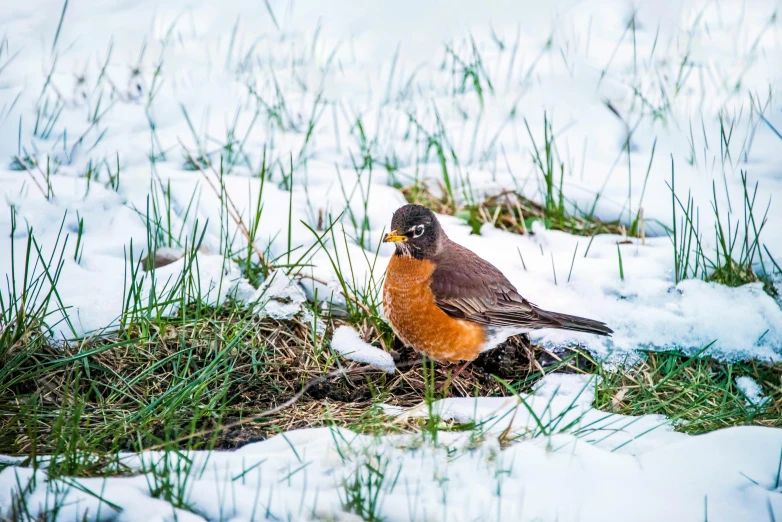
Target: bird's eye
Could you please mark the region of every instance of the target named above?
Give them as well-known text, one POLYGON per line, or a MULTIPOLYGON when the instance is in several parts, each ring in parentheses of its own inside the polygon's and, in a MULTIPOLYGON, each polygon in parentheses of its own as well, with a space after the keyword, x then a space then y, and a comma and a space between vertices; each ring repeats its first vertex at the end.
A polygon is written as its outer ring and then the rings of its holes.
POLYGON ((424 225, 417 225, 412 229, 413 233, 413 238, 417 238, 424 234, 424 225))

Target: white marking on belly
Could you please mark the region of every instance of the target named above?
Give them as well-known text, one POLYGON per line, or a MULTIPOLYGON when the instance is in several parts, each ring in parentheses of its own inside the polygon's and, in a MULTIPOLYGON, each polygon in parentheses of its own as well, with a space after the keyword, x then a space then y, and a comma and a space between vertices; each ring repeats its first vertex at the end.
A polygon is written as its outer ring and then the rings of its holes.
POLYGON ((504 342, 509 338, 513 336, 529 332, 530 328, 512 328, 508 327, 494 328, 488 327, 490 328, 486 328, 486 340, 481 347, 481 352, 487 351, 497 347, 500 344, 504 342))

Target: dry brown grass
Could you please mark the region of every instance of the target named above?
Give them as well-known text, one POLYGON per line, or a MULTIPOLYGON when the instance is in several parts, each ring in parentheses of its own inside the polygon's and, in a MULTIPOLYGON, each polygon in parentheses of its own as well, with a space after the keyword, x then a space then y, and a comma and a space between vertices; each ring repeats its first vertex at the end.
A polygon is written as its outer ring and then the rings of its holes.
MULTIPOLYGON (((291 429, 332 424, 370 431, 387 424, 374 406, 381 402, 406 408, 420 403, 426 397, 428 384, 418 355, 397 344, 392 351, 400 370, 392 376, 379 371, 349 375, 364 366, 338 358, 328 348, 331 330, 341 322, 332 320, 325 335, 313 335, 311 326, 300 321, 259 320, 248 311, 228 309, 201 320, 182 322, 175 318, 138 326, 123 334, 106 335, 63 345, 44 343, 27 345, 5 357, 14 357, 20 370, 0 388, 0 453, 24 454, 57 452, 72 439, 87 451, 135 450, 182 440, 180 446, 229 448, 291 429), (331 377, 309 388, 304 396, 291 407, 267 417, 258 415, 289 400, 306 384, 341 368, 348 374, 331 377), (243 419, 249 420, 229 429, 220 428, 243 419), (203 432, 204 436, 188 437, 203 432)), ((450 382, 451 367, 436 365, 434 384, 442 396, 503 395, 509 392, 491 376, 495 375, 526 388, 542 370, 540 360, 545 353, 519 338, 481 357, 470 369, 450 382)), ((379 343, 378 333, 366 322, 357 326, 367 341, 379 343)))

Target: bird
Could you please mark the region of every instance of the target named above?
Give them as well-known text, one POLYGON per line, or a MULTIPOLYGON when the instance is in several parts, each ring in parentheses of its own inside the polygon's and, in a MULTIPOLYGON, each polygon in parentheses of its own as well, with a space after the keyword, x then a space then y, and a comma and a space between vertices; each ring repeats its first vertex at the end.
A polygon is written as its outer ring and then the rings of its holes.
POLYGON ((459 373, 482 352, 494 348, 512 336, 543 328, 561 329, 609 336, 614 332, 604 322, 545 310, 525 299, 499 269, 470 250, 450 240, 433 212, 423 205, 407 204, 393 213, 390 232, 384 235, 382 242, 395 244, 395 251, 388 263, 383 288, 383 310, 396 336, 406 345, 436 362, 454 364, 465 362, 455 375, 459 373))

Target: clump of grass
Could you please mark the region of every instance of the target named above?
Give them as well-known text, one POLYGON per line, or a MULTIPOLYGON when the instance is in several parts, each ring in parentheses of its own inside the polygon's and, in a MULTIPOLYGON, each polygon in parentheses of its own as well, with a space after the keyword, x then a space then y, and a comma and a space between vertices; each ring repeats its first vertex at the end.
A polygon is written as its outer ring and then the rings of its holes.
MULTIPOLYGON (((44 342, 19 347, 15 353, 0 353, 6 371, 0 384, 0 452, 18 454, 64 453, 63 441, 78 440, 78 450, 91 453, 131 450, 160 444, 272 406, 298 392, 304 381, 322 374, 324 368, 335 368, 335 357, 322 346, 323 338, 310 332, 311 325, 297 321, 284 322, 258 319, 249 311, 228 304, 196 318, 192 310, 167 319, 152 319, 144 326, 141 318, 120 333, 56 345, 44 342)), ((254 438, 264 438, 273 432, 272 423, 259 422, 250 427, 222 434, 213 441, 207 437, 186 443, 189 448, 229 447, 254 438)), ((336 383, 332 395, 360 403, 372 398, 336 383)), ((280 428, 300 424, 295 408, 288 411, 288 420, 274 419, 280 428)), ((323 412, 310 418, 323 418, 323 412)))
POLYGON ((723 228, 720 211, 716 201, 716 191, 713 187, 714 196, 712 204, 715 215, 715 235, 718 246, 715 253, 715 260, 709 260, 711 267, 711 274, 707 277, 707 281, 715 281, 728 286, 739 286, 744 284, 763 281, 766 292, 774 298, 777 294, 776 289, 767 276, 766 270, 761 248, 760 235, 767 222, 770 201, 761 220, 756 221, 754 210, 758 187, 757 182, 751 195, 747 183, 747 172, 742 172, 741 176, 743 188, 743 223, 737 221, 735 228, 731 230, 731 213, 727 215, 727 228, 723 228), (757 257, 763 272, 762 276, 757 275, 752 268, 757 257), (736 244, 739 238, 739 225, 743 225, 743 240, 737 249, 736 244))
POLYGON ((458 50, 448 44, 446 48, 446 59, 442 66, 443 68, 450 67, 454 83, 453 88, 453 94, 463 94, 467 92, 468 86, 472 87, 479 100, 482 108, 484 104, 484 92, 494 93, 494 87, 474 38, 470 36, 467 52, 469 56, 461 56, 458 50))
POLYGON ((648 352, 644 361, 629 369, 609 372, 601 371, 602 381, 597 388, 595 406, 601 410, 630 415, 655 414, 665 415, 674 421, 677 430, 692 434, 702 433, 732 426, 751 424, 782 428, 782 390, 779 385, 782 374, 782 366, 753 362, 722 363, 708 358, 686 357, 676 353, 662 353, 648 352), (736 377, 749 376, 760 384, 768 399, 761 405, 751 404, 735 384, 736 377))
MULTIPOLYGON (((621 221, 603 221, 594 216, 594 211, 581 211, 564 196, 563 187, 566 166, 559 156, 552 120, 544 112, 543 123, 543 140, 540 144, 535 140, 531 127, 525 118, 524 122, 531 142, 531 162, 538 174, 540 203, 523 195, 520 190, 504 190, 496 194, 478 197, 472 191, 468 179, 459 186, 464 193, 464 201, 459 201, 454 195, 454 188, 446 166, 446 158, 440 153, 440 161, 442 165, 442 179, 438 180, 441 196, 435 195, 426 183, 420 180, 401 190, 409 202, 424 205, 438 213, 458 216, 466 221, 477 235, 483 224, 488 223, 507 231, 522 234, 528 234, 533 221, 540 221, 547 229, 560 230, 576 235, 589 236, 606 233, 627 236, 627 230, 621 221)), ((639 234, 643 227, 640 223, 641 218, 636 217, 632 230, 639 234)), ((596 206, 597 198, 592 207, 596 206)))
POLYGON ((607 234, 626 235, 626 230, 620 221, 604 222, 593 216, 573 214, 561 212, 552 213, 546 207, 514 191, 505 191, 470 203, 456 204, 449 198, 438 197, 422 182, 401 189, 408 202, 424 205, 438 213, 457 216, 465 220, 477 235, 483 224, 487 223, 506 231, 521 234, 529 234, 533 222, 540 221, 547 229, 560 230, 576 235, 591 236, 598 234, 607 234))
MULTIPOLYGON (((359 466, 353 472, 344 485, 344 497, 342 501, 346 510, 357 515, 366 522, 380 522, 384 519, 378 515, 382 508, 384 494, 393 492, 396 481, 388 468, 388 459, 376 454, 368 458, 359 466)), ((401 470, 397 469, 397 477, 401 470)))
MULTIPOLYGON (((344 426, 365 434, 413 430, 425 432, 435 441, 439 430, 466 429, 433 419, 412 419, 402 426, 381 411, 381 402, 407 408, 447 396, 499 396, 528 391, 542 375, 553 372, 598 372, 604 378, 597 391, 596 406, 605 410, 636 415, 662 412, 678 422, 678 429, 692 433, 739 424, 782 426, 782 397, 778 388, 782 367, 747 363, 726 364, 668 354, 649 354, 647 361, 631 369, 608 372, 587 355, 576 350, 558 357, 517 338, 485 354, 453 381, 448 367, 415 364, 418 354, 398 344, 389 346, 400 370, 393 376, 371 371, 358 378, 343 375, 321 380, 288 409, 263 414, 298 394, 306 383, 342 369, 362 366, 341 360, 328 347, 329 330, 319 333, 310 321, 260 319, 248 308, 229 302, 216 308, 188 306, 172 317, 135 315, 123 331, 54 344, 45 335, 28 336, 24 342, 0 346, 0 453, 28 456, 33 467, 46 455, 51 476, 85 476, 124 472, 116 457, 118 450, 139 451, 146 448, 189 449, 231 448, 292 429, 327 425, 344 426), (740 375, 753 376, 770 398, 763 408, 748 406, 733 382, 740 375)), ((348 500, 357 512, 372 513, 376 500, 366 487, 379 476, 366 468, 357 474, 348 500)), ((368 341, 380 344, 380 336, 369 324, 357 325, 368 341)), ((177 492, 166 484, 158 484, 162 498, 177 492)), ((343 321, 326 317, 331 327, 343 321)))
POLYGON ((702 234, 699 227, 700 213, 692 196, 688 194, 684 202, 675 192, 675 170, 672 162, 671 182, 669 186, 672 196, 672 229, 670 233, 674 248, 674 273, 676 283, 689 278, 697 278, 734 287, 762 281, 765 292, 774 298, 779 294, 771 279, 772 270, 779 267, 760 241, 760 235, 768 222, 769 202, 761 218, 756 215, 757 182, 753 188, 749 187, 746 172, 742 171, 741 176, 743 190, 741 218, 734 220, 730 208, 724 214, 717 201, 716 187, 713 183, 711 207, 714 214, 714 229, 715 247, 713 252, 707 252, 704 247, 702 234), (769 255, 766 260, 763 255, 764 248, 769 255), (760 274, 755 271, 759 266, 760 274))
MULTIPOLYGON (((10 277, 6 281, 5 289, 0 288, 0 360, 7 356, 13 360, 18 351, 29 345, 35 345, 52 335, 52 328, 56 326, 53 315, 66 309, 56 289, 63 268, 68 239, 67 235, 63 237, 64 216, 49 258, 44 255, 41 247, 35 238, 32 229, 28 227, 26 246, 24 252, 18 252, 12 240, 10 253, 12 260, 18 257, 24 260, 24 271, 17 271, 16 265, 12 262, 10 277)), ((11 237, 15 234, 18 227, 16 209, 11 207, 11 237)), ((13 368, 9 366, 2 366, 0 370, 0 382, 13 368)), ((59 324, 74 331, 66 316, 59 324)))
MULTIPOLYGON (((386 432, 401 429, 379 411, 379 402, 408 407, 447 395, 504 395, 508 393, 490 376, 495 373, 525 390, 540 374, 534 357, 542 353, 525 343, 512 343, 479 359, 470 370, 451 382, 448 368, 437 366, 424 373, 414 352, 397 344, 391 348, 400 369, 393 377, 379 371, 366 373, 360 379, 337 375, 309 388, 302 398, 289 408, 267 415, 262 414, 296 396, 305 384, 341 369, 357 368, 361 365, 339 359, 328 347, 331 326, 344 323, 332 317, 326 332, 319 331, 312 321, 261 319, 249 308, 230 301, 213 308, 191 304, 170 316, 136 313, 122 330, 56 343, 45 335, 33 335, 36 323, 28 324, 25 337, 3 338, 0 355, 0 453, 28 456, 33 466, 46 454, 52 475, 97 475, 109 468, 118 474, 117 452, 149 448, 190 449, 231 448, 290 429, 327 425, 346 426, 361 432, 386 432)), ((369 342, 382 342, 374 327, 356 324, 369 342)))

